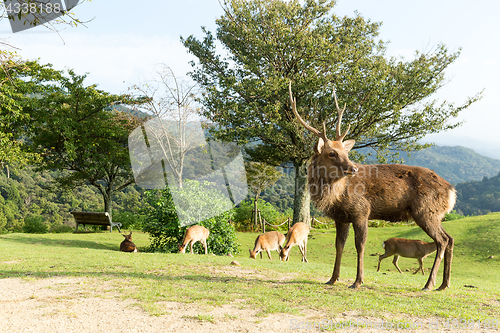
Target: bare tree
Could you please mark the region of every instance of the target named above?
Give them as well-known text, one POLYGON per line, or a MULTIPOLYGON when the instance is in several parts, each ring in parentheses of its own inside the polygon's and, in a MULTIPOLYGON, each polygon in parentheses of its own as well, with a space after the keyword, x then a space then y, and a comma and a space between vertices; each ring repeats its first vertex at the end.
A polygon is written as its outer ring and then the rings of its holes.
POLYGON ((156 73, 157 79, 148 83, 134 86, 134 90, 145 97, 145 102, 141 107, 154 117, 144 124, 150 145, 165 158, 167 170, 172 173, 180 188, 182 188, 184 165, 185 156, 188 152, 205 144, 203 132, 200 126, 199 108, 196 102, 198 91, 198 85, 177 77, 169 66, 163 65, 156 73))

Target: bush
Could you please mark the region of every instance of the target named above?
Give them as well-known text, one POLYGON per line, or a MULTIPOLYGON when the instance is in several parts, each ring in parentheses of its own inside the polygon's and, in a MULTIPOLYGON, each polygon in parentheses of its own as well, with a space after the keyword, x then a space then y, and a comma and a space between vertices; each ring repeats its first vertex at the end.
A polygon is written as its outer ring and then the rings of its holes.
MULTIPOLYGON (((254 199, 250 199, 252 200, 247 200, 240 203, 239 207, 234 209, 234 219, 237 224, 252 226, 254 222, 252 216, 252 212, 254 208, 254 199)), ((273 205, 259 198, 258 203, 258 208, 261 213, 261 217, 271 224, 276 224, 275 222, 279 219, 281 215, 273 205)))
POLYGON ((449 221, 464 218, 464 216, 460 214, 458 214, 454 209, 452 212, 445 214, 445 218, 444 216, 443 221, 449 221))
POLYGON ((128 229, 139 230, 143 229, 144 223, 146 219, 146 215, 136 214, 126 211, 114 211, 113 214, 113 222, 118 222, 122 223, 122 229, 128 229))
MULTIPOLYGON (((146 216, 144 223, 143 230, 150 235, 151 244, 148 250, 154 252, 167 252, 174 253, 178 252, 178 244, 182 242, 185 231, 189 226, 181 226, 179 220, 172 195, 168 188, 164 190, 152 190, 144 192, 144 196, 149 206, 142 211, 146 216)), ((208 190, 208 185, 193 181, 186 181, 182 190, 183 195, 190 198, 190 201, 197 204, 190 207, 181 207, 180 212, 183 216, 183 220, 195 221, 201 212, 198 210, 203 209, 205 213, 212 208, 214 213, 221 208, 227 206, 227 200, 223 194, 216 190, 208 190)), ((197 224, 204 226, 210 230, 210 235, 207 241, 208 251, 217 255, 221 255, 231 253, 239 253, 234 227, 228 222, 232 215, 231 211, 227 211, 219 215, 203 220, 197 224)), ((201 246, 198 244, 193 248, 198 253, 204 253, 201 246)))
POLYGON ((23 232, 27 233, 31 233, 40 234, 47 233, 49 230, 49 225, 44 217, 40 216, 30 215, 26 217, 25 217, 24 221, 23 232))

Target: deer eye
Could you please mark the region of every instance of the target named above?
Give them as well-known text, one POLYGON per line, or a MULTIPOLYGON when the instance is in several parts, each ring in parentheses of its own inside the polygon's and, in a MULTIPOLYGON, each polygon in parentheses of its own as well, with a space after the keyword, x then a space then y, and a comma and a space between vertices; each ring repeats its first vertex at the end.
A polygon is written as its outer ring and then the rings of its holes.
POLYGON ((335 152, 330 152, 329 155, 329 157, 334 158, 336 158, 337 157, 337 153, 335 152))

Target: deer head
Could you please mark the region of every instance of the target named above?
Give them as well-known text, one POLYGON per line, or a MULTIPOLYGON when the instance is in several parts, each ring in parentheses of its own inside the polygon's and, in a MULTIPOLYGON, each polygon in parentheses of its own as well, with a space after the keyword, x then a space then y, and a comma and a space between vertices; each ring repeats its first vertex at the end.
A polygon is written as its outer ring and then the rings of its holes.
POLYGON ((322 132, 308 124, 304 121, 298 113, 296 107, 296 101, 293 96, 290 81, 289 88, 289 93, 292 110, 299 123, 318 137, 318 141, 314 147, 315 157, 322 160, 319 165, 325 166, 328 170, 325 170, 330 177, 328 178, 340 178, 344 176, 352 176, 357 172, 358 168, 349 160, 348 153, 355 144, 355 140, 351 140, 343 141, 349 130, 350 126, 348 126, 347 130, 341 135, 341 124, 342 116, 346 106, 344 105, 343 109, 339 108, 335 92, 333 93, 338 114, 338 118, 336 126, 336 140, 328 140, 326 133, 326 126, 324 121, 323 124, 323 130, 322 132))

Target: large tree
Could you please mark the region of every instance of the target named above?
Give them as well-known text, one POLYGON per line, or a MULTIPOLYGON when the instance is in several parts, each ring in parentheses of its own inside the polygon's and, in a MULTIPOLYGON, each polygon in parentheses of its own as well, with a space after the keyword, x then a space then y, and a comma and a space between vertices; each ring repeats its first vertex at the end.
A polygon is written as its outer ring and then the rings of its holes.
POLYGON ((291 80, 299 111, 306 121, 318 129, 324 121, 329 138, 334 136, 337 117, 333 92, 337 93, 340 105, 347 104, 343 122, 352 126, 348 137, 356 140, 356 148, 373 147, 381 160, 388 150, 412 151, 423 147, 417 143, 424 135, 457 127, 459 123, 449 121, 479 97, 468 98, 458 107, 445 101, 440 103, 430 97, 445 83, 444 70, 457 59, 459 52, 450 53, 444 45, 439 45, 429 53, 416 52, 413 60, 407 61, 403 59, 385 56, 387 44, 378 38, 379 23, 370 22, 359 15, 352 17, 337 17, 333 12, 334 0, 281 1, 271 0, 227 0, 223 6, 225 14, 216 20, 217 30, 215 35, 203 28, 205 36, 201 41, 193 36, 181 39, 188 50, 199 59, 193 63, 192 77, 204 88, 204 116, 218 124, 214 131, 216 137, 241 143, 258 142, 247 151, 253 159, 275 165, 291 161, 295 168, 294 222, 309 220, 309 197, 307 189, 306 165, 311 155, 316 138, 298 124, 294 118, 287 89, 291 80), (218 49, 219 42, 225 52, 218 49))
POLYGON ((24 142, 23 138, 25 127, 21 124, 26 120, 28 116, 24 111, 22 106, 24 100, 26 100, 33 84, 20 79, 18 76, 19 72, 23 72, 29 69, 30 64, 23 61, 14 53, 0 52, 0 170, 5 169, 8 178, 9 176, 9 166, 13 164, 24 165, 36 160, 37 155, 23 150, 24 142))
POLYGON ((74 188, 85 184, 95 186, 103 196, 104 210, 111 215, 113 194, 134 183, 127 146, 129 133, 140 125, 140 120, 129 113, 116 110, 114 106, 118 104, 132 104, 140 102, 125 95, 115 95, 97 89, 95 85, 85 86, 85 76, 77 75, 71 69, 67 73, 54 70, 48 66, 40 66, 35 70, 26 72, 24 78, 37 83, 38 91, 32 94, 24 106, 30 116, 28 124, 30 134, 29 141, 34 151, 40 154, 39 166, 43 169, 64 171, 56 180, 59 188, 74 188))

